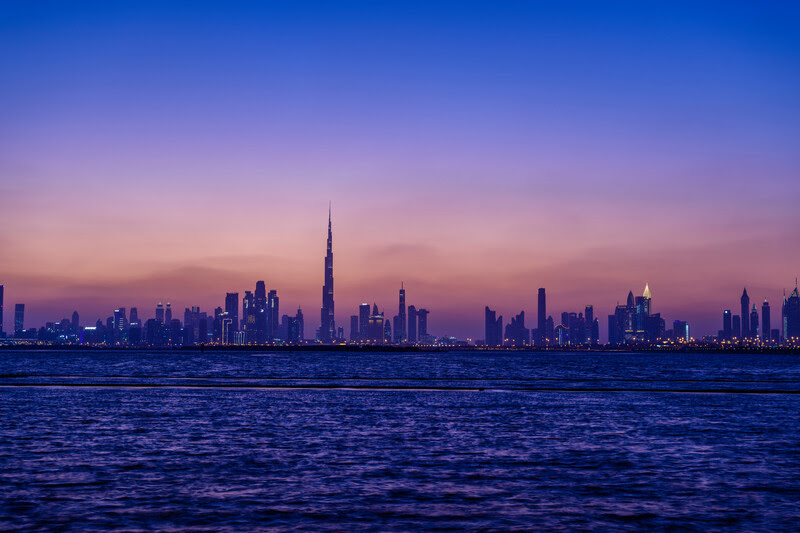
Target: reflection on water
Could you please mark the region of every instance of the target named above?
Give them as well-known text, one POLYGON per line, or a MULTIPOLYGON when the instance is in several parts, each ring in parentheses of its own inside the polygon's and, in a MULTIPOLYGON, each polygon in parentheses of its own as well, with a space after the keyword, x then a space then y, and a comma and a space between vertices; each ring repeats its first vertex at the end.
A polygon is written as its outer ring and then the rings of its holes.
POLYGON ((614 355, 364 354, 301 353, 254 357, 246 353, 176 354, 118 353, 3 353, 0 359, 0 529, 140 529, 245 530, 275 528, 308 530, 533 529, 542 528, 795 530, 800 520, 800 410, 800 358, 789 356, 614 355), (685 390, 711 390, 715 393, 689 393, 685 390))

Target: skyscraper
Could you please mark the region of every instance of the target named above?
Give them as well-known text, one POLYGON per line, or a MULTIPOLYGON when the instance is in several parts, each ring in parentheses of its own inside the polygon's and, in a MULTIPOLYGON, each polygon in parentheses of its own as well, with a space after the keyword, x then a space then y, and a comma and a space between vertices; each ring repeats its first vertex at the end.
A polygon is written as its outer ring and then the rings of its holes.
POLYGON ((392 343, 392 328, 391 324, 389 320, 384 320, 384 342, 388 344, 392 343))
POLYGON ((403 282, 401 280, 401 288, 399 292, 399 301, 398 322, 397 327, 395 330, 395 341, 401 343, 407 339, 406 316, 406 295, 403 282))
POLYGON ((263 345, 267 340, 268 319, 267 300, 267 293, 264 281, 257 281, 253 300, 255 315, 256 342, 263 345))
POLYGON ((269 342, 273 342, 275 338, 279 337, 279 298, 276 290, 270 290, 268 296, 268 310, 267 315, 268 319, 267 332, 267 338, 269 342))
POLYGON ((172 312, 171 303, 167 302, 166 306, 165 317, 165 321, 166 325, 171 323, 173 318, 172 316, 172 312))
POLYGON ((414 344, 417 343, 417 334, 418 314, 415 306, 411 305, 408 308, 408 319, 407 328, 408 330, 407 339, 410 344, 414 344))
POLYGON ((156 321, 162 324, 166 323, 165 322, 164 309, 162 302, 158 302, 155 312, 155 317, 156 321))
POLYGON ((742 295, 740 299, 741 307, 741 338, 743 339, 750 338, 750 300, 745 288, 742 295))
POLYGON ((359 315, 352 315, 350 319, 350 342, 354 343, 358 342, 360 337, 359 330, 360 330, 359 325, 359 315))
POLYGON ((14 327, 14 332, 15 336, 19 336, 22 332, 24 328, 24 314, 25 304, 15 304, 14 327))
POLYGON ((505 340, 508 345, 521 347, 529 344, 530 338, 530 330, 525 327, 524 318, 525 320, 525 312, 521 311, 517 316, 511 318, 510 323, 506 325, 505 332, 505 340))
POLYGON ((762 305, 762 313, 761 317, 762 321, 762 340, 767 342, 770 340, 771 332, 770 307, 766 298, 762 305))
POLYGON ((304 318, 302 310, 299 306, 295 316, 297 331, 298 342, 302 343, 305 339, 304 332, 304 318))
POLYGON ((546 319, 547 316, 546 311, 546 297, 545 288, 538 288, 538 305, 537 328, 537 336, 534 343, 538 346, 544 346, 547 342, 546 319))
POLYGON ((239 301, 238 292, 233 293, 226 293, 225 302, 225 311, 231 320, 231 324, 230 328, 232 334, 240 330, 239 315, 239 301))
POLYGON ((379 312, 376 304, 374 304, 372 312, 369 318, 367 329, 368 333, 365 340, 370 343, 377 344, 383 344, 385 340, 384 318, 383 314, 379 312))
POLYGON ((370 313, 370 305, 367 303, 362 303, 359 307, 359 340, 363 342, 367 341, 368 335, 368 329, 370 313))
POLYGON ((651 292, 649 288, 649 284, 647 282, 643 294, 643 302, 644 304, 645 316, 649 316, 652 312, 651 303, 651 292))
POLYGON ((732 333, 732 318, 731 311, 726 309, 723 313, 723 325, 721 338, 725 340, 731 340, 733 336, 732 333))
POLYGON ((502 316, 498 317, 496 316, 496 312, 492 310, 487 306, 485 308, 485 342, 486 346, 494 347, 502 345, 502 316))
POLYGON ((800 294, 796 283, 796 287, 785 302, 784 307, 784 335, 785 341, 796 343, 800 338, 800 294))
MULTIPOLYGON (((76 309, 71 316, 71 327, 73 332, 77 333, 79 329, 79 314, 76 309)), ((131 318, 133 319, 135 315, 136 308, 131 308, 131 318)))
POLYGON ((257 336, 256 327, 257 315, 253 295, 251 291, 246 291, 243 300, 243 329, 245 333, 245 342, 248 344, 252 344, 257 342, 257 336))
POLYGON ((742 339, 741 332, 741 319, 739 315, 732 315, 732 330, 733 338, 738 339, 742 339))
POLYGON ((417 310, 417 318, 418 322, 417 327, 417 336, 419 341, 425 343, 429 342, 428 336, 427 325, 427 319, 429 312, 427 309, 421 308, 417 310))
POLYGON ((750 327, 750 337, 755 340, 759 338, 759 330, 758 332, 759 320, 758 312, 755 304, 753 304, 749 319, 750 327))
POLYGON ((322 290, 321 323, 319 333, 319 340, 324 343, 331 343, 336 337, 336 332, 334 314, 333 256, 332 249, 332 233, 331 210, 329 205, 329 217, 327 243, 327 251, 324 263, 324 284, 322 290))

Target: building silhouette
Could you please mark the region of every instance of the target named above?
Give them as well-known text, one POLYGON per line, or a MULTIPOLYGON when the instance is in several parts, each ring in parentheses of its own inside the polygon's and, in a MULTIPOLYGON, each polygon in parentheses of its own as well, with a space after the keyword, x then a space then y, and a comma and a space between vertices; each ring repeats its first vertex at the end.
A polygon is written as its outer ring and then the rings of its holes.
POLYGON ((731 310, 727 309, 723 311, 723 327, 720 334, 721 338, 728 341, 732 340, 733 336, 732 327, 732 317, 731 310))
POLYGON ((368 339, 368 335, 369 319, 371 313, 370 309, 370 305, 367 303, 362 303, 359 307, 359 336, 358 340, 365 343, 368 339))
POLYGON ((749 319, 750 327, 750 338, 756 340, 760 337, 759 332, 759 317, 756 305, 754 303, 751 310, 749 319))
POLYGON ((14 322, 14 333, 15 337, 19 337, 22 333, 24 329, 24 317, 25 305, 21 303, 15 305, 14 322))
POLYGON ((350 342, 354 343, 358 342, 360 338, 359 317, 358 315, 351 315, 350 320, 350 342))
POLYGON ((399 304, 397 325, 395 327, 395 342, 402 343, 406 341, 407 337, 407 326, 406 303, 406 294, 402 280, 401 282, 401 287, 399 293, 399 304))
POLYGON ((264 281, 257 281, 253 299, 255 314, 255 335, 256 343, 263 344, 267 342, 268 326, 268 310, 266 286, 264 281))
POLYGON ((225 313, 227 313, 227 317, 231 319, 230 331, 230 335, 226 341, 232 344, 235 333, 240 330, 239 313, 239 292, 234 292, 232 293, 226 293, 225 302, 225 313))
POLYGON ((771 341, 771 326, 770 307, 766 297, 762 305, 761 320, 761 328, 762 340, 767 341, 771 341))
POLYGON ((334 315, 334 292, 332 236, 331 210, 329 205, 329 216, 327 242, 327 250, 324 265, 324 283, 322 289, 321 323, 319 331, 318 338, 322 343, 330 343, 334 341, 336 337, 336 331, 334 315))
POLYGON ((537 324, 536 335, 534 342, 537 346, 546 346, 548 337, 547 334, 547 327, 546 322, 547 318, 546 305, 546 295, 545 288, 538 288, 537 324))
POLYGON ((384 315, 378 311, 377 304, 373 304, 373 309, 368 320, 366 342, 373 344, 383 344, 385 341, 385 336, 384 315))
POLYGON ((786 342, 790 342, 797 344, 800 339, 800 292, 799 294, 797 284, 787 300, 785 297, 783 308, 783 320, 784 338, 786 342))
POLYGON ((734 339, 742 339, 741 332, 741 319, 740 315, 732 315, 732 333, 734 339))
POLYGON ((745 288, 742 295, 740 299, 741 307, 741 338, 746 339, 750 338, 750 318, 749 314, 750 310, 750 302, 749 297, 745 288))
POLYGON ((417 336, 418 314, 415 306, 411 305, 408 306, 407 329, 407 341, 411 344, 416 344, 418 339, 417 336))
POLYGON ((280 339, 279 330, 279 298, 276 290, 270 290, 268 294, 267 311, 267 340, 273 343, 275 339, 280 339))
POLYGON ((502 317, 501 315, 498 319, 495 312, 487 306, 485 308, 485 345, 492 347, 501 346, 503 338, 502 317))
MULTIPOLYGON (((253 293, 250 291, 245 291, 245 295, 242 302, 243 322, 242 329, 245 334, 245 340, 246 344, 253 344, 257 342, 257 336, 256 327, 257 315, 255 306, 253 293)), ((184 319, 184 328, 187 322, 184 319)))
POLYGON ((506 345, 519 347, 529 345, 530 343, 530 330, 525 327, 525 312, 521 311, 518 315, 512 317, 510 323, 506 325, 504 339, 506 345))
POLYGON ((429 337, 427 326, 427 321, 429 312, 426 308, 421 308, 417 310, 417 337, 419 343, 427 344, 431 343, 431 339, 429 337))

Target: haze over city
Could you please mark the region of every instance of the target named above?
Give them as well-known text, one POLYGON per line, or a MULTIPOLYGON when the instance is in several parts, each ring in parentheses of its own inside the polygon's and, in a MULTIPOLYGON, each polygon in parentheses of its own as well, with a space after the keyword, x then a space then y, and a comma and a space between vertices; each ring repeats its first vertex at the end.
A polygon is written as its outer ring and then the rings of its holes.
POLYGON ((373 302, 393 313, 401 280, 413 302, 432 310, 429 328, 442 336, 481 337, 485 304, 509 317, 523 309, 535 316, 537 287, 546 287, 553 314, 593 305, 605 337, 605 318, 632 289, 637 296, 649 282, 655 312, 690 322, 697 336, 719 331, 722 309, 735 308, 744 286, 756 304, 767 298, 777 309, 785 289, 792 290, 800 259, 798 139, 800 119, 796 7, 779 3, 757 9, 732 4, 667 6, 509 3, 499 7, 377 3, 349 7, 286 3, 224 11, 212 4, 141 4, 7 4, 0 19, 0 177, 0 273, 7 305, 25 301, 27 322, 38 325, 79 311, 85 324, 107 317, 116 306, 137 307, 148 316, 158 301, 214 309, 228 291, 244 291, 263 278, 288 308, 300 306, 313 318, 319 308, 328 202, 333 202, 337 324, 343 325, 361 302, 373 302))

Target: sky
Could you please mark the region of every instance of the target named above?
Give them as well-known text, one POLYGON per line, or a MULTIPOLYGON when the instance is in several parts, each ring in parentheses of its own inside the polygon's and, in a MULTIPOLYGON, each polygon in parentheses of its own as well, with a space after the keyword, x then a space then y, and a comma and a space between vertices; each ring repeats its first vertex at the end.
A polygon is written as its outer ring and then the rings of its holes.
POLYGON ((336 320, 346 331, 359 302, 375 302, 391 316, 397 310, 397 290, 403 280, 409 304, 430 309, 429 329, 433 334, 482 339, 485 304, 507 318, 525 309, 528 327, 535 326, 537 289, 546 287, 550 315, 593 305, 605 339, 607 314, 632 291, 638 296, 649 282, 655 311, 668 320, 689 320, 694 336, 717 333, 724 308, 737 309, 743 286, 756 304, 768 298, 777 317, 784 288, 792 289, 800 268, 800 5, 789 2, 260 2, 55 2, 3 1, 0 10, 0 283, 5 285, 5 330, 12 329, 14 303, 26 303, 26 328, 67 317, 77 308, 85 325, 110 316, 115 307, 138 307, 140 317, 151 318, 157 301, 212 310, 224 303, 225 292, 253 290, 258 279, 279 293, 283 313, 303 307, 307 333, 318 327, 329 201, 333 207, 336 320))

